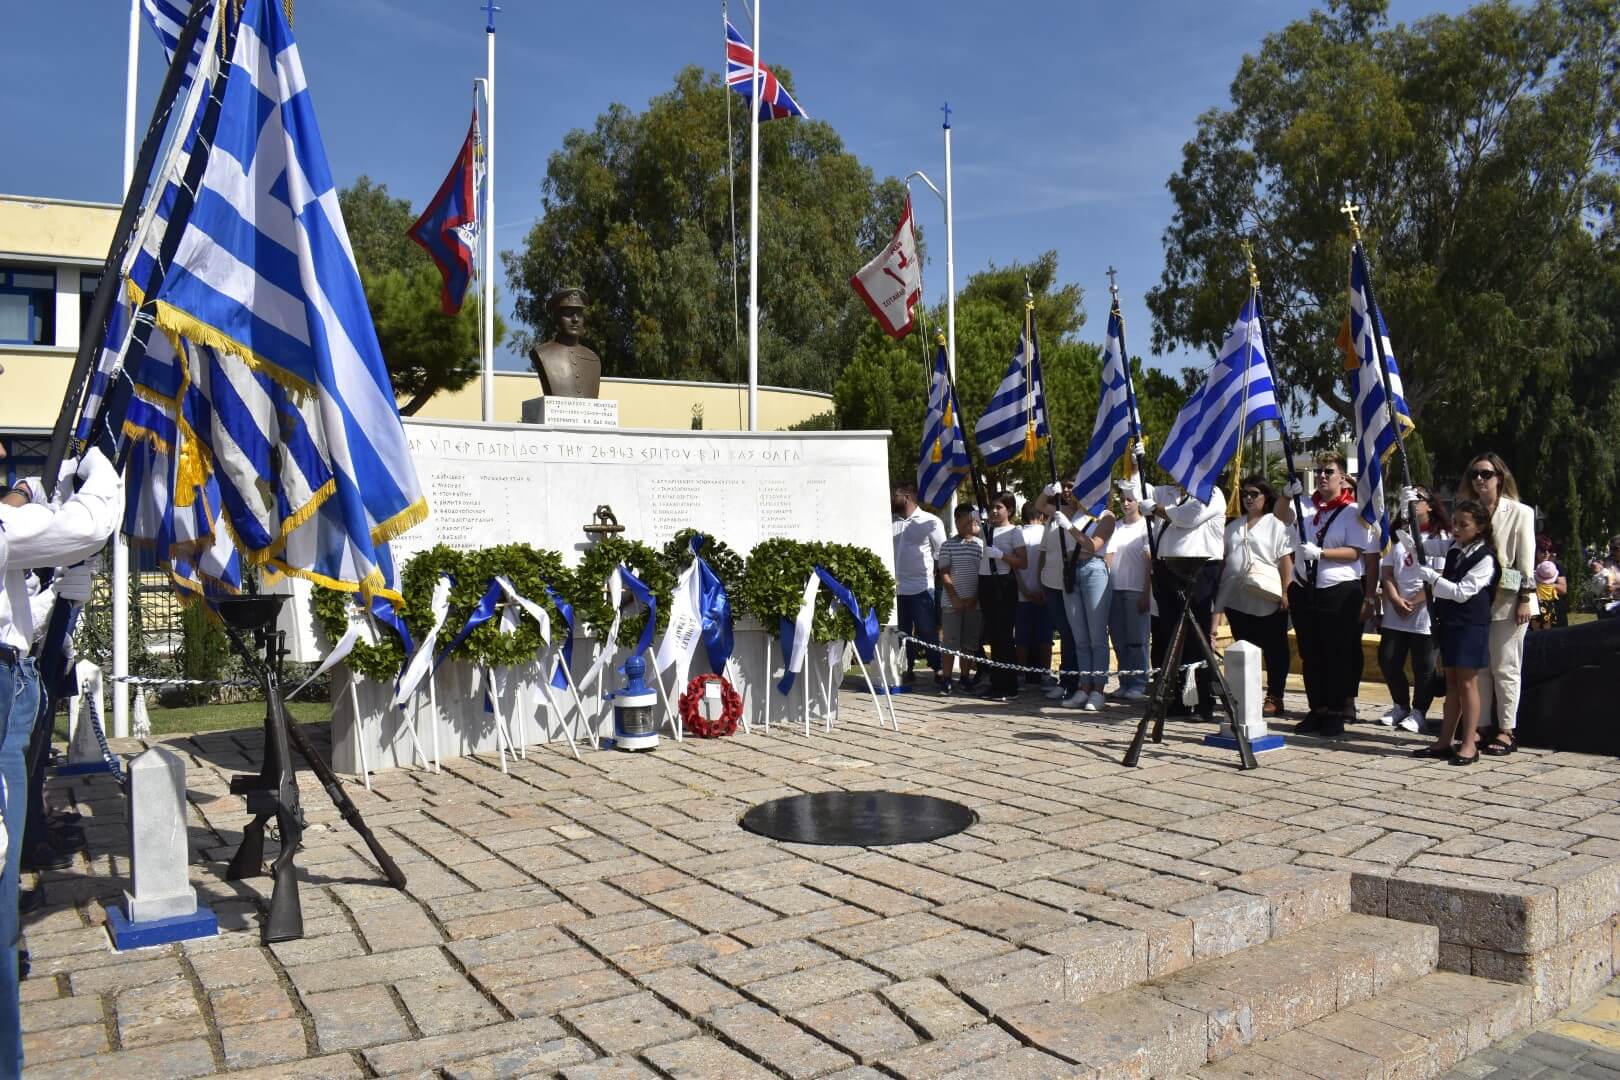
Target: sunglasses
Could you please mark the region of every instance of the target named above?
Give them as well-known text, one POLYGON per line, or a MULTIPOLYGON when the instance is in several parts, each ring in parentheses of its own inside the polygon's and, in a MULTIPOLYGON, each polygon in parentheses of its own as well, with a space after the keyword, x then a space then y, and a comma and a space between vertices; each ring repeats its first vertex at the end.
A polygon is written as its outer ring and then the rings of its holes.
POLYGON ((1338 470, 1332 466, 1318 470, 1321 477, 1326 477, 1333 476, 1338 474, 1338 470))
POLYGON ((1490 480, 1496 477, 1498 473, 1490 469, 1475 469, 1468 471, 1467 476, 1473 480, 1490 480))
POLYGON ((1242 499, 1249 499, 1261 497, 1262 493, 1258 490, 1249 489, 1240 492, 1242 499))

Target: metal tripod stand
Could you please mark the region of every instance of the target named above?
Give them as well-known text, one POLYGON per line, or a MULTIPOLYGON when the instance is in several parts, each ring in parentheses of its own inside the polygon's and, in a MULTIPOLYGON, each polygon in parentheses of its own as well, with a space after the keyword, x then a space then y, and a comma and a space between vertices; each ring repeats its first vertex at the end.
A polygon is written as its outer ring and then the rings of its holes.
POLYGON ((1233 732, 1238 749, 1241 769, 1253 769, 1259 766, 1249 740, 1246 727, 1238 721, 1232 702, 1231 692, 1210 642, 1193 614, 1190 594, 1196 574, 1206 565, 1205 560, 1173 558, 1163 561, 1177 577, 1177 590, 1181 612, 1162 665, 1154 679, 1147 707, 1123 761, 1126 767, 1137 767, 1151 725, 1153 743, 1162 743, 1164 727, 1182 657, 1190 640, 1213 674, 1211 690, 1217 708, 1224 713, 1233 732))

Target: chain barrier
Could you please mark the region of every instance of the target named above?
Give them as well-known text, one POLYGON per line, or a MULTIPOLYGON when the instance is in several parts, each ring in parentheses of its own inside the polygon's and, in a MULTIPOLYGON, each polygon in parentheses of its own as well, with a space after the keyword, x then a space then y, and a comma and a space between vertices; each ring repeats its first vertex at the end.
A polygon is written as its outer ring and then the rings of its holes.
POLYGON ((213 686, 243 688, 258 688, 260 684, 250 680, 207 680, 126 675, 122 676, 103 673, 103 680, 110 682, 117 682, 132 686, 213 686))
POLYGON ((99 747, 100 752, 111 774, 120 786, 127 786, 127 778, 121 766, 121 761, 111 749, 104 733, 101 711, 98 694, 85 694, 81 696, 87 703, 87 718, 99 747))
MULTIPOLYGON (((911 644, 923 649, 971 661, 980 668, 996 668, 1025 674, 1052 675, 1060 678, 1070 676, 1093 680, 1111 677, 1132 676, 1145 676, 1151 679, 1161 670, 1153 668, 1094 671, 1056 670, 1013 663, 999 662, 983 658, 981 654, 967 653, 948 648, 938 643, 924 640, 903 632, 898 632, 897 637, 903 645, 911 644)), ((1184 674, 1203 666, 1205 662, 1201 660, 1183 664, 1180 671, 1184 674)))

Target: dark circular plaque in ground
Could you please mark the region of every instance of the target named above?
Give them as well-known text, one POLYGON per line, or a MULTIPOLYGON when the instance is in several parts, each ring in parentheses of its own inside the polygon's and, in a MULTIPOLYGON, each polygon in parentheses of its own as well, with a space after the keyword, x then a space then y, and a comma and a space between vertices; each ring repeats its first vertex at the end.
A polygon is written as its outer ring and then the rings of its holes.
POLYGON ((881 791, 832 791, 788 797, 756 805, 742 816, 740 823, 746 830, 786 842, 824 845, 869 847, 924 842, 960 832, 977 822, 977 815, 966 806, 934 797, 881 791))

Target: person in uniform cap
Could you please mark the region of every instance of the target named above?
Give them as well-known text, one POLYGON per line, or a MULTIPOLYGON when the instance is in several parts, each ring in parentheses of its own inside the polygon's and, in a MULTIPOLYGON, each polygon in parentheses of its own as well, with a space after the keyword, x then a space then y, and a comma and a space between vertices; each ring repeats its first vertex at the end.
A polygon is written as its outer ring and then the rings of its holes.
MULTIPOLYGON (((19 865, 27 804, 26 752, 35 719, 39 689, 37 672, 29 653, 35 622, 28 570, 78 564, 101 549, 116 524, 122 502, 118 472, 99 450, 91 450, 80 463, 66 462, 52 501, 43 499, 42 484, 23 485, 0 498, 0 658, 0 781, 4 781, 0 809, 7 843, 0 875, 0 1075, 19 1076, 22 1068, 18 951, 20 932, 18 905, 19 865), (77 494, 72 492, 74 474, 82 481, 77 494)), ((82 601, 88 595, 89 569, 76 566, 62 575, 57 594, 82 601)))
POLYGON ((601 365, 598 355, 582 343, 586 297, 582 288, 570 287, 556 290, 547 302, 554 321, 554 334, 552 338, 530 350, 530 362, 540 379, 543 395, 595 399, 598 395, 601 365))

